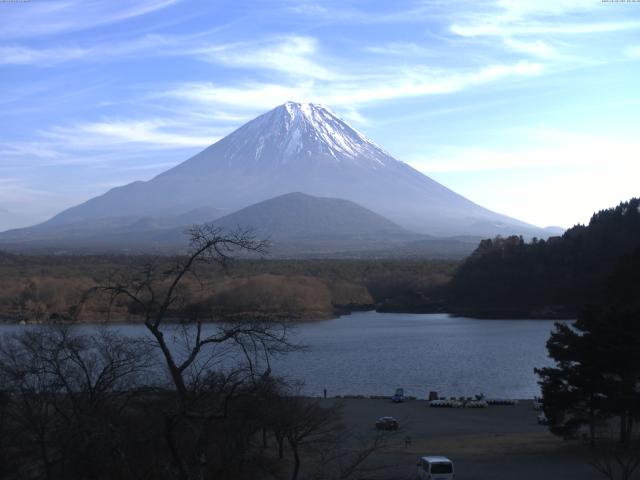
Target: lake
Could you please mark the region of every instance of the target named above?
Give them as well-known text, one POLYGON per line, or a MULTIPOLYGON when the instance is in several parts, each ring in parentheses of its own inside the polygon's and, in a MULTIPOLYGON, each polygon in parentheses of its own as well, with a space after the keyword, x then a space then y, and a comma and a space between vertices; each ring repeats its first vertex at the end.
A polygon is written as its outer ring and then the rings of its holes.
POLYGON ((396 387, 403 387, 406 394, 426 397, 429 391, 436 391, 442 396, 471 396, 480 392, 490 397, 530 398, 540 394, 533 368, 550 365, 545 344, 553 327, 553 321, 541 320, 482 320, 452 317, 445 314, 404 314, 361 312, 327 321, 302 325, 294 333, 294 339, 310 347, 307 352, 296 352, 274 362, 274 370, 294 378, 304 379, 306 393, 319 395, 325 387, 329 394, 392 394, 396 387))
MULTIPOLYGON (((304 383, 303 393, 320 396, 326 388, 329 396, 352 394, 375 395, 390 395, 398 387, 403 387, 406 394, 425 398, 431 390, 446 396, 471 396, 482 392, 488 397, 529 398, 540 394, 533 368, 551 365, 545 345, 555 322, 547 320, 485 320, 452 317, 446 314, 412 314, 360 312, 330 320, 297 324, 290 332, 290 340, 307 347, 302 351, 296 351, 272 360, 273 373, 304 383)), ((112 327, 129 335, 148 335, 142 325, 119 325, 112 327)), ((13 325, 2 325, 0 332, 16 331, 26 327, 13 325)))

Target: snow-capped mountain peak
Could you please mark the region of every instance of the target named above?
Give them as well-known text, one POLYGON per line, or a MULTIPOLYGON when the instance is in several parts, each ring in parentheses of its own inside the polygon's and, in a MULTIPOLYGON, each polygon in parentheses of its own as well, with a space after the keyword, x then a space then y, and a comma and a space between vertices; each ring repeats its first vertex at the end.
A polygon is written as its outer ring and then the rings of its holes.
POLYGON ((237 159, 250 157, 257 161, 275 161, 280 164, 289 164, 298 160, 321 162, 355 163, 361 167, 378 168, 396 160, 362 134, 343 121, 327 107, 313 103, 286 102, 286 103, 255 119, 228 136, 233 151, 228 152, 227 158, 233 157, 237 159), (251 146, 253 154, 248 156, 247 146, 251 146))
POLYGON ((146 182, 137 182, 118 188, 62 213, 50 221, 51 225, 114 217, 165 217, 169 215, 183 215, 198 209, 214 207, 218 211, 232 212, 267 199, 294 192, 320 197, 347 199, 373 211, 408 229, 435 235, 487 235, 535 232, 536 237, 544 235, 535 227, 484 209, 419 172, 405 163, 395 159, 324 106, 313 103, 287 102, 250 121, 209 147, 184 162, 146 182))
POLYGON ((293 125, 298 121, 309 126, 315 138, 328 146, 330 152, 356 156, 362 153, 372 146, 377 149, 382 150, 359 132, 340 119, 328 108, 319 104, 287 102, 283 106, 289 115, 293 125))

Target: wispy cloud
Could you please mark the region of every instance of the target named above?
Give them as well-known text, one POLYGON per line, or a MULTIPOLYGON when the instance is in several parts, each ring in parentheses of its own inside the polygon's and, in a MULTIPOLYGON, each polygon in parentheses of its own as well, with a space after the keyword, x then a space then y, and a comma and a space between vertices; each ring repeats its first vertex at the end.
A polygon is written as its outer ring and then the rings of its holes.
POLYGON ((78 138, 82 139, 79 145, 86 146, 88 137, 91 145, 96 146, 103 144, 141 143, 163 147, 169 146, 180 147, 206 146, 212 142, 212 138, 208 136, 195 136, 191 134, 170 133, 179 130, 178 124, 166 120, 154 119, 153 120, 131 121, 119 121, 93 122, 76 125, 65 128, 57 128, 47 134, 51 137, 60 138, 74 142, 74 137, 76 144, 78 138))
POLYGON ((36 49, 23 46, 0 46, 0 64, 11 65, 31 65, 48 66, 81 58, 88 56, 91 50, 79 48, 60 48, 36 49))
POLYGON ((153 12, 175 4, 180 0, 139 0, 135 2, 106 2, 95 0, 67 0, 56 2, 29 2, 23 5, 17 5, 11 9, 4 7, 0 23, 0 37, 4 39, 13 38, 25 38, 83 30, 123 21, 153 12))
POLYGON ((606 14, 601 2, 594 2, 578 0, 556 0, 548 2, 533 2, 517 0, 499 0, 492 3, 484 3, 485 8, 467 15, 466 18, 453 22, 450 27, 452 33, 465 37, 489 36, 504 37, 545 35, 554 34, 559 35, 590 34, 621 31, 640 28, 640 21, 632 20, 593 21, 591 17, 587 18, 580 16, 600 8, 603 18, 606 14))
POLYGON ((416 58, 419 57, 432 57, 441 55, 442 53, 435 48, 431 48, 411 42, 390 42, 385 44, 366 47, 365 51, 376 54, 392 56, 416 58))
POLYGON ((387 4, 387 9, 380 11, 375 11, 371 9, 358 9, 339 1, 332 1, 324 2, 296 0, 287 8, 288 12, 314 19, 320 19, 334 23, 345 23, 376 24, 406 22, 416 22, 423 21, 425 14, 434 14, 435 4, 430 5, 423 1, 407 7, 397 4, 387 4))
POLYGON ((338 78, 337 73, 319 63, 313 58, 317 56, 319 48, 318 41, 311 37, 294 35, 267 41, 236 45, 211 45, 193 49, 188 53, 197 55, 206 60, 231 67, 272 70, 295 76, 327 80, 338 78))
POLYGON ((558 53, 555 47, 542 40, 523 41, 508 37, 504 39, 504 44, 511 49, 544 59, 549 59, 558 56, 558 53))
POLYGON ((16 44, 0 46, 0 65, 29 65, 39 67, 49 67, 72 61, 103 62, 128 58, 141 58, 169 56, 190 58, 227 67, 253 70, 276 71, 293 77, 326 80, 337 79, 341 76, 333 70, 324 66, 319 58, 319 42, 313 37, 292 35, 263 39, 259 41, 221 43, 201 38, 197 35, 167 35, 149 34, 141 37, 98 43, 37 48, 16 44))
POLYGON ((227 129, 221 129, 205 119, 199 122, 161 118, 150 118, 142 120, 105 120, 97 122, 81 122, 58 125, 40 131, 38 136, 28 141, 16 141, 5 144, 0 152, 5 161, 15 164, 28 163, 32 168, 37 167, 86 165, 112 167, 125 160, 140 162, 131 169, 153 170, 158 162, 158 151, 172 159, 173 164, 187 154, 178 152, 192 152, 216 142, 227 129))
POLYGON ((0 46, 0 64, 11 65, 29 65, 39 67, 48 67, 75 61, 100 62, 131 57, 151 56, 184 55, 184 47, 192 40, 188 37, 169 36, 150 34, 145 36, 123 40, 98 43, 73 45, 66 45, 44 48, 36 48, 18 44, 0 46))
POLYGON ((292 99, 349 107, 396 99, 434 95, 447 94, 508 78, 516 78, 540 74, 544 69, 543 64, 524 61, 513 64, 497 64, 465 72, 460 72, 422 68, 407 69, 402 72, 366 79, 353 77, 346 81, 342 80, 328 83, 306 82, 288 85, 257 83, 242 84, 236 87, 229 87, 208 83, 186 83, 166 92, 166 95, 194 102, 216 106, 223 105, 242 108, 267 108, 292 99))
MULTIPOLYGON (((56 126, 41 132, 42 141, 40 147, 42 151, 65 152, 83 150, 99 151, 108 148, 121 148, 133 145, 139 145, 146 149, 189 148, 204 147, 216 141, 220 138, 211 134, 211 130, 202 125, 188 124, 166 119, 152 118, 140 120, 109 120, 97 122, 87 122, 56 126)), ((28 148, 19 152, 23 154, 37 154, 38 152, 28 148)), ((63 154, 58 154, 57 158, 62 158, 63 154)), ((55 158, 51 153, 49 157, 55 158)))
POLYGON ((363 77, 341 75, 338 80, 299 79, 292 77, 288 83, 247 83, 231 86, 192 82, 182 84, 149 98, 153 104, 164 105, 167 115, 132 118, 105 118, 98 121, 87 121, 58 124, 38 131, 38 135, 27 141, 6 142, 0 153, 6 157, 35 159, 45 165, 63 165, 106 164, 144 152, 202 148, 213 143, 236 127, 260 113, 288 100, 312 101, 337 106, 346 119, 362 125, 369 121, 358 111, 358 107, 382 101, 423 96, 447 94, 509 78, 518 78, 539 74, 543 69, 542 65, 528 62, 520 62, 513 64, 493 65, 460 73, 454 71, 417 68, 375 76, 363 77))
POLYGON ((212 107, 229 106, 242 109, 248 109, 252 111, 265 109, 288 100, 306 99, 312 91, 313 84, 287 85, 254 82, 241 84, 236 86, 225 86, 212 83, 188 82, 179 85, 161 94, 166 97, 170 97, 212 107))
POLYGON ((451 31, 456 34, 467 37, 484 36, 506 36, 552 34, 570 35, 571 34, 590 34, 621 31, 636 29, 640 29, 640 21, 627 21, 592 23, 588 24, 580 23, 559 23, 529 22, 525 23, 515 22, 507 22, 503 23, 500 19, 491 23, 483 23, 455 24, 451 26, 451 31))

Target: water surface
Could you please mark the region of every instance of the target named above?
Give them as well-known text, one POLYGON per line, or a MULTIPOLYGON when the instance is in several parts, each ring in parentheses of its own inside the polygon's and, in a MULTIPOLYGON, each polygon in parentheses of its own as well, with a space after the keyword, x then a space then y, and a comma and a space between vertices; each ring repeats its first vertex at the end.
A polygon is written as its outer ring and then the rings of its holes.
POLYGON ((490 396, 529 398, 540 394, 533 368, 550 365, 545 344, 553 327, 553 320, 496 320, 457 318, 444 314, 404 314, 361 312, 327 321, 301 325, 293 333, 292 338, 309 346, 308 351, 292 353, 274 363, 274 371, 304 380, 306 392, 320 395, 325 387, 330 395, 355 393, 364 394, 391 394, 396 387, 403 387, 408 394, 426 397, 429 391, 436 391, 442 395, 469 396, 480 393, 490 396))
MULTIPOLYGON (((403 314, 368 312, 359 312, 330 320, 298 324, 290 332, 290 340, 307 348, 273 360, 273 373, 304 383, 303 393, 320 396, 326 388, 329 396, 349 394, 389 395, 398 387, 403 387, 407 394, 425 398, 431 390, 447 396, 469 396, 481 393, 491 397, 530 398, 540 394, 533 368, 551 365, 545 346, 554 321, 546 320, 497 320, 457 318, 444 314, 403 314)), ((149 335, 142 325, 115 325, 110 327, 130 336, 149 335)), ((26 327, 7 325, 0 327, 0 332, 16 331, 26 327)))

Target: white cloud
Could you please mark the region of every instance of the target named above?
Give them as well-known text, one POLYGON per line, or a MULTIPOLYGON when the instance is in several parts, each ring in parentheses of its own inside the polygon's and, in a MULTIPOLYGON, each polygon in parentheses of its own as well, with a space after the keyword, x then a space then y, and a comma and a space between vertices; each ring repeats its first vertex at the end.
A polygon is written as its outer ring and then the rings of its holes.
POLYGON ((87 49, 77 48, 61 48, 37 49, 21 46, 0 46, 0 64, 29 65, 49 66, 50 65, 78 59, 85 57, 91 52, 87 49))
POLYGON ((549 59, 558 56, 558 53, 555 48, 542 40, 528 41, 523 41, 508 37, 504 39, 505 45, 513 50, 529 54, 533 56, 545 59, 549 59))
POLYGON ((163 119, 148 119, 144 120, 136 120, 91 122, 72 125, 63 127, 59 126, 44 132, 42 136, 70 148, 95 148, 113 145, 136 143, 144 144, 158 148, 169 147, 203 147, 215 142, 219 139, 206 135, 202 132, 202 136, 193 135, 194 128, 188 128, 184 125, 163 119))
POLYGON ((215 125, 211 118, 195 119, 186 119, 149 118, 141 120, 124 120, 112 119, 95 122, 81 122, 54 126, 38 132, 38 136, 34 140, 10 142, 2 146, 0 152, 6 167, 19 166, 36 171, 41 167, 87 166, 112 168, 124 160, 131 162, 139 161, 140 170, 158 170, 152 166, 159 162, 164 164, 178 161, 193 153, 219 140, 229 129, 215 125))

